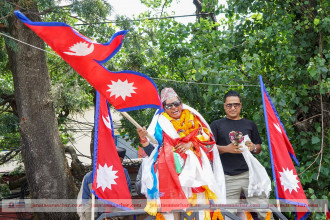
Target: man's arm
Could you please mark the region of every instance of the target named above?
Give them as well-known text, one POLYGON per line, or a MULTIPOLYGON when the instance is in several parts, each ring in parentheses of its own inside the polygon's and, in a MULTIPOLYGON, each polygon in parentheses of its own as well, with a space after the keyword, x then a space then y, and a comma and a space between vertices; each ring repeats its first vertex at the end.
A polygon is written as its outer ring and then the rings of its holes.
MULTIPOLYGON (((91 198, 90 193, 91 195, 91 191, 90 184, 92 184, 93 180, 92 171, 91 171, 85 175, 83 181, 82 185, 83 185, 82 199, 85 200, 87 200, 91 198)), ((83 202, 84 204, 84 201, 83 202)))
MULTIPOLYGON (((239 146, 237 146, 231 143, 231 144, 224 146, 217 145, 218 150, 220 154, 227 153, 240 154, 242 152, 239 148, 239 146)), ((216 142, 218 142, 218 131, 216 123, 216 121, 213 121, 210 126, 216 142)))
POLYGON ((227 153, 238 154, 242 153, 242 150, 238 149, 241 147, 235 145, 231 143, 231 144, 224 146, 217 145, 218 150, 220 154, 227 153))
POLYGON ((261 151, 261 144, 255 144, 251 141, 246 141, 245 144, 249 149, 251 153, 255 154, 259 154, 261 151))
POLYGON ((150 156, 152 152, 154 149, 153 145, 149 143, 147 146, 143 147, 143 149, 148 156, 150 156))
POLYGON ((126 168, 123 167, 126 179, 127 184, 129 191, 130 193, 131 191, 131 180, 128 172, 126 168))
POLYGON ((143 165, 141 164, 139 169, 138 174, 136 178, 135 185, 135 189, 137 193, 137 194, 142 195, 141 192, 141 187, 142 173, 143 165))
POLYGON ((251 140, 252 141, 248 141, 245 143, 246 145, 249 149, 251 153, 255 154, 259 154, 261 151, 261 143, 262 143, 260 135, 258 131, 257 125, 252 121, 252 127, 251 138, 250 136, 251 140))
POLYGON ((217 142, 217 140, 218 136, 216 123, 217 122, 213 121, 210 126, 213 136, 216 142, 217 142))
POLYGON ((145 127, 141 128, 138 128, 136 129, 140 139, 141 143, 141 144, 144 148, 150 145, 149 140, 148 142, 147 135, 148 133, 145 127))

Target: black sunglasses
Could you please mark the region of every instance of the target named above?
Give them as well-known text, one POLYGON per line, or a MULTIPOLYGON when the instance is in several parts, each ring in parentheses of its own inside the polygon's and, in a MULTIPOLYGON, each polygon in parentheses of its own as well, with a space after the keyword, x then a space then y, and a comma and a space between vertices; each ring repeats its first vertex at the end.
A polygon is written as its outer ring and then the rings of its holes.
POLYGON ((174 106, 177 107, 181 105, 181 101, 175 101, 175 102, 167 104, 164 106, 166 109, 170 109, 174 106))
POLYGON ((241 103, 228 103, 230 104, 225 104, 226 108, 229 109, 230 109, 234 106, 235 109, 241 105, 241 103))

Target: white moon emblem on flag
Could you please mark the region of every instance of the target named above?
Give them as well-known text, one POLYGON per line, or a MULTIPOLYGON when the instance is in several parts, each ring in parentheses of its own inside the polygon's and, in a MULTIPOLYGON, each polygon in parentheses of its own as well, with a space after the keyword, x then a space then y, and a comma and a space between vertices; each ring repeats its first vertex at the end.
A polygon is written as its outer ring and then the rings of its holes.
POLYGON ((106 126, 108 128, 111 130, 112 128, 111 127, 110 118, 108 115, 106 118, 103 116, 102 115, 103 122, 106 126))
POLYGON ((278 124, 273 123, 276 129, 282 134, 282 132, 279 124, 277 123, 278 124))
POLYGON ((133 90, 138 88, 133 87, 134 82, 132 83, 128 83, 128 80, 122 81, 119 78, 117 82, 113 81, 110 81, 113 83, 110 85, 106 85, 110 88, 106 91, 109 92, 110 92, 110 97, 115 95, 116 100, 119 96, 124 100, 127 98, 125 97, 131 97, 132 92, 133 93, 137 93, 133 90))
POLYGON ((118 184, 114 181, 119 177, 115 175, 118 171, 113 170, 113 166, 109 166, 109 168, 106 163, 105 163, 103 167, 99 164, 99 168, 97 170, 97 188, 102 187, 103 192, 106 188, 109 188, 111 191, 111 187, 112 183, 114 185, 118 184))
POLYGON ((298 182, 299 184, 299 180, 297 180, 297 175, 295 175, 293 174, 293 170, 289 170, 289 168, 285 169, 283 167, 283 172, 279 172, 281 176, 280 179, 281 184, 284 188, 284 191, 289 190, 289 191, 291 195, 292 190, 295 190, 297 193, 297 189, 299 188, 298 182))
POLYGON ((63 52, 66 54, 76 56, 86 56, 90 54, 94 51, 94 45, 93 43, 89 44, 85 42, 79 42, 69 47, 70 52, 63 52))

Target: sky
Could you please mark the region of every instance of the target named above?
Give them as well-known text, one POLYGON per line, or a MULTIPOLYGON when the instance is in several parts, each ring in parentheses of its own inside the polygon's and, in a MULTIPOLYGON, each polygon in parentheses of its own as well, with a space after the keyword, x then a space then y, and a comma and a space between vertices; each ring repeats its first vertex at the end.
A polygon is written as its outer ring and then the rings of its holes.
MULTIPOLYGON (((133 18, 133 15, 137 15, 148 10, 148 8, 144 5, 140 3, 140 0, 108 0, 109 2, 113 7, 113 12, 111 18, 111 20, 115 20, 117 14, 118 15, 125 15, 129 17, 129 18, 133 18)), ((173 0, 171 7, 169 8, 164 9, 165 11, 171 15, 175 12, 175 15, 190 15, 195 14, 196 10, 196 8, 194 4, 193 5, 193 0, 181 0, 177 4, 177 0, 173 0)), ((175 17, 176 21, 181 22, 186 24, 189 22, 194 22, 196 18, 194 16, 190 17, 180 18, 176 18, 175 17)), ((151 14, 156 15, 158 15, 159 17, 160 11, 156 12, 156 11, 151 14)))

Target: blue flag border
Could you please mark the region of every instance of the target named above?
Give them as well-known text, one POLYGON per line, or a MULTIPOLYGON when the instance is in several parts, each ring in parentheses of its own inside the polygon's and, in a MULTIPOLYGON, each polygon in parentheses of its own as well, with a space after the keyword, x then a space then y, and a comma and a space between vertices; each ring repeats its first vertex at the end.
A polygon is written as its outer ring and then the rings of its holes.
MULTIPOLYGON (((264 114, 266 126, 268 142, 270 155, 271 163, 272 168, 273 180, 275 184, 275 193, 276 199, 280 200, 279 201, 298 206, 304 206, 309 209, 308 205, 304 203, 295 202, 281 198, 279 198, 278 194, 276 177, 275 172, 273 159, 273 155, 272 151, 270 138, 269 133, 268 125, 267 110, 266 111, 264 92, 265 92, 270 104, 284 131, 285 131, 284 127, 280 120, 280 119, 274 105, 273 104, 270 97, 267 92, 262 80, 262 76, 260 74, 259 76, 260 84, 262 97, 264 114)), ((289 154, 294 160, 297 164, 299 167, 299 163, 297 159, 289 152, 288 151, 289 154)), ((302 220, 306 219, 310 213, 309 211, 300 219, 302 220)), ((297 220, 297 212, 295 218, 297 220)), ((286 131, 285 133, 287 136, 286 131)), ((297 210, 297 208, 294 209, 297 210)))
MULTIPOLYGON (((100 94, 97 90, 96 92, 96 96, 95 111, 95 123, 94 140, 93 167, 93 181, 94 181, 96 169, 97 169, 97 159, 98 139, 98 132, 99 122, 100 98, 100 94)), ((99 198, 95 191, 96 190, 91 189, 91 191, 95 196, 97 198, 100 200, 117 208, 119 208, 123 210, 133 210, 129 208, 110 201, 99 198)), ((107 103, 108 109, 110 121, 111 121, 112 133, 113 139, 114 137, 113 124, 112 117, 110 111, 108 101, 107 103)))
MULTIPOLYGON (((288 137, 288 136, 286 132, 285 128, 281 121, 279 116, 274 105, 273 104, 271 99, 264 85, 262 80, 262 76, 260 74, 260 80, 261 90, 263 101, 264 110, 265 118, 265 120, 267 116, 266 113, 267 113, 265 108, 265 104, 264 100, 265 100, 263 92, 264 91, 268 99, 275 114, 277 118, 280 123, 282 128, 284 131, 286 136, 288 137)), ((299 167, 299 162, 295 156, 292 153, 288 152, 291 157, 295 162, 299 167)), ((268 125, 268 120, 267 118, 266 123, 268 125)), ((268 138, 268 142, 270 142, 269 136, 268 138)), ((269 132, 268 129, 268 127, 267 128, 267 132, 269 132)))
MULTIPOLYGON (((18 10, 15 10, 14 13, 17 17, 20 20, 24 23, 28 24, 32 26, 59 26, 71 28, 72 31, 78 36, 82 38, 91 43, 98 44, 100 43, 94 42, 93 42, 75 30, 69 25, 65 23, 61 22, 33 22, 22 13, 18 10)), ((102 64, 106 63, 108 61, 121 49, 123 42, 123 40, 121 42, 111 54, 103 60, 94 60, 97 64, 104 68, 104 69, 110 73, 126 73, 138 75, 145 78, 150 82, 153 84, 158 95, 158 90, 156 85, 152 79, 148 76, 142 73, 137 72, 128 70, 125 70, 117 72, 113 72, 109 70, 104 66, 102 64)), ((152 104, 144 105, 139 105, 121 109, 116 109, 121 112, 125 112, 144 109, 147 108, 155 108, 160 110, 164 109, 161 107, 163 106, 159 98, 159 105, 152 104)), ((124 30, 114 33, 111 38, 108 42, 99 45, 108 45, 118 36, 122 35, 122 39, 126 36, 125 35, 128 33, 128 30, 124 30)))

